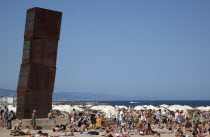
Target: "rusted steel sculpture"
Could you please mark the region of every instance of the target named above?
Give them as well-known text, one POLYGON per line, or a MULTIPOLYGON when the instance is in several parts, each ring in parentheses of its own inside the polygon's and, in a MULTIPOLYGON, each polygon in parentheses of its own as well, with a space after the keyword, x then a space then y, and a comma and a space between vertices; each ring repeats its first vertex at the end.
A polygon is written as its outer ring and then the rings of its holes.
POLYGON ((35 110, 37 111, 37 116, 40 118, 46 118, 48 113, 52 108, 52 95, 54 87, 55 76, 56 72, 56 63, 58 42, 60 35, 60 30, 62 14, 61 12, 38 8, 27 9, 27 13, 25 26, 24 41, 23 53, 22 62, 20 70, 18 85, 17 90, 17 118, 28 119, 26 118, 31 118, 32 111, 35 110))

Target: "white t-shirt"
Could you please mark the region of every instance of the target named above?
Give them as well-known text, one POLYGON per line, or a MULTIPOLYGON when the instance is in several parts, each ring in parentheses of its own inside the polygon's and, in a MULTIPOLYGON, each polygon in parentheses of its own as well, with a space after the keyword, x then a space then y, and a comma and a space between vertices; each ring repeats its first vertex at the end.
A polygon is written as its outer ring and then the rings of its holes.
POLYGON ((161 115, 166 116, 166 112, 165 111, 161 113, 163 114, 161 115))
POLYGON ((175 114, 175 118, 173 119, 177 120, 178 118, 179 113, 177 111, 175 114))
POLYGON ((159 119, 160 115, 159 111, 158 111, 154 114, 156 115, 156 119, 159 119))
POLYGON ((142 121, 146 121, 146 119, 145 115, 142 115, 141 118, 142 121))
POLYGON ((123 120, 123 115, 124 115, 123 111, 120 111, 119 120, 123 120))

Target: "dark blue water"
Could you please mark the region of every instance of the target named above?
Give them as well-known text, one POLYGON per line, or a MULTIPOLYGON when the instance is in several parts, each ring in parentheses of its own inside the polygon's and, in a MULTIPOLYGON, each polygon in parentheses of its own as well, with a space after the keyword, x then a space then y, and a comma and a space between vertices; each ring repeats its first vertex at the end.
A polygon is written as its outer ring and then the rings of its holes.
POLYGON ((106 103, 113 106, 118 105, 123 105, 129 107, 127 106, 134 107, 138 105, 149 105, 158 106, 163 104, 172 105, 188 105, 192 107, 206 106, 210 106, 210 100, 208 101, 201 101, 195 100, 189 101, 189 100, 187 101, 133 101, 136 103, 130 103, 130 101, 97 101, 100 103, 106 103))
MULTIPOLYGON (((93 102, 105 103, 113 106, 117 105, 121 105, 129 107, 130 105, 130 107, 134 107, 138 105, 149 105, 158 106, 163 104, 172 105, 187 105, 193 107, 206 106, 210 106, 210 100, 189 100, 185 101, 181 100, 173 100, 169 101, 167 100, 151 101, 147 100, 149 101, 133 101, 135 103, 130 103, 131 101, 90 101, 93 102)), ((61 102, 73 102, 71 101, 58 101, 61 102)), ((86 101, 74 101, 77 102, 88 102, 86 101)))

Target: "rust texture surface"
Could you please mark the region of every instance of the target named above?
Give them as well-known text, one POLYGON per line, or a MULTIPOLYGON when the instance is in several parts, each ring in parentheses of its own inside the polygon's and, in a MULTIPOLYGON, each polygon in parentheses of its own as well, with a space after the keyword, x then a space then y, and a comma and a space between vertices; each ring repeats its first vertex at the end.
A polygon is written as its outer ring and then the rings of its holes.
POLYGON ((23 48, 22 65, 21 63, 19 78, 17 90, 17 118, 26 119, 31 118, 32 111, 36 109, 38 118, 46 118, 49 111, 52 107, 52 94, 54 89, 54 85, 56 72, 56 63, 57 55, 58 41, 60 37, 60 33, 62 13, 57 11, 47 10, 49 9, 35 8, 27 10, 25 26, 24 41, 23 48))

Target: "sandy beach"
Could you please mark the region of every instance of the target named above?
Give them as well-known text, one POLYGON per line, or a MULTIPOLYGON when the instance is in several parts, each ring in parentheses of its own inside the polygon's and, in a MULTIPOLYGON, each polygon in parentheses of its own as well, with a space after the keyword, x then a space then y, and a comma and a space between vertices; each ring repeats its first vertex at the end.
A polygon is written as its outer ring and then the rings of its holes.
MULTIPOLYGON (((0 137, 12 137, 12 136, 8 134, 10 134, 10 130, 5 129, 1 128, 0 129, 0 137)), ((47 133, 49 134, 47 135, 53 136, 57 136, 62 137, 64 133, 52 132, 52 129, 51 131, 49 130, 41 130, 42 132, 47 133)), ((75 135, 73 136, 78 137, 88 137, 90 136, 95 137, 99 137, 102 135, 82 135, 78 132, 75 132, 75 135)), ((174 132, 173 134, 167 134, 163 133, 162 132, 161 137, 173 137, 175 136, 174 132)), ((35 133, 39 130, 31 130, 31 133, 35 133)), ((131 135, 131 137, 138 137, 142 135, 140 135, 131 135)), ((165 131, 167 130, 161 130, 158 129, 156 130, 161 132, 165 131)), ((154 137, 151 135, 144 135, 148 137, 154 137)), ((26 137, 29 135, 25 135, 26 137)))
MULTIPOLYGON (((69 133, 72 128, 74 132, 74 136, 81 136, 85 137, 90 136, 102 136, 106 134, 107 137, 112 132, 113 137, 121 137, 121 133, 125 129, 131 130, 129 133, 131 137, 138 136, 142 136, 137 133, 142 132, 146 134, 158 132, 161 134, 161 137, 174 137, 176 132, 180 134, 187 135, 192 135, 192 131, 196 128, 197 134, 206 134, 210 126, 209 125, 210 117, 209 106, 205 107, 201 107, 193 108, 189 106, 185 105, 170 105, 163 104, 158 107, 150 105, 139 105, 133 108, 129 108, 125 106, 115 106, 105 105, 91 106, 85 107, 81 105, 52 105, 53 110, 48 113, 48 118, 42 119, 36 119, 36 126, 41 128, 43 133, 48 133, 49 136, 65 136, 68 131, 69 133), (100 129, 99 135, 91 135, 84 132, 86 131, 99 131, 100 129), (185 133, 185 128, 187 127, 191 129, 190 133, 185 133), (168 134, 173 129, 174 133, 168 134), (58 131, 53 133, 53 130, 58 131), (203 127, 200 130, 199 127, 203 127), (181 129, 178 131, 179 127, 181 129)), ((32 129, 31 119, 25 119, 19 120, 17 119, 12 121, 12 126, 17 122, 21 123, 21 129, 23 129, 27 126, 32 129)), ((10 130, 0 128, 0 133, 1 131, 0 137, 6 137, 10 136, 10 130)), ((40 130, 30 130, 30 134, 34 135, 40 130)), ((16 107, 9 105, 9 110, 16 110, 16 107)), ((153 137, 153 135, 144 135, 149 137, 153 137)))

